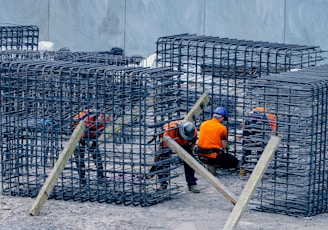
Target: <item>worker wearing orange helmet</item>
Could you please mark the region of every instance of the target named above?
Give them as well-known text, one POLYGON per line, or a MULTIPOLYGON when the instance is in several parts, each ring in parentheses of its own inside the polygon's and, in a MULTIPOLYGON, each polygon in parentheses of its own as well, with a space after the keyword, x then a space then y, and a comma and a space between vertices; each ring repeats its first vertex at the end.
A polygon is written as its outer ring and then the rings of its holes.
POLYGON ((243 166, 248 163, 247 158, 249 156, 252 154, 252 149, 257 149, 255 154, 259 155, 263 153, 262 152, 265 146, 264 139, 263 137, 268 133, 276 134, 277 128, 276 115, 272 113, 269 113, 267 109, 263 107, 254 107, 249 113, 247 117, 244 121, 242 126, 243 130, 243 144, 242 157, 240 163, 240 175, 244 177, 247 173, 243 166))

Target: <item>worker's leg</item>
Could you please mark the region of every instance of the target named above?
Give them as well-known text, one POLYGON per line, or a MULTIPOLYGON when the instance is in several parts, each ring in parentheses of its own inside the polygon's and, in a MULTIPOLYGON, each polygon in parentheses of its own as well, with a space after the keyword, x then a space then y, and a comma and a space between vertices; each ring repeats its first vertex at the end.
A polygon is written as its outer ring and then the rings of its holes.
POLYGON ((196 183, 197 179, 195 176, 195 172, 193 168, 188 165, 188 164, 184 162, 184 168, 185 178, 188 185, 189 186, 194 185, 198 184, 196 183))
POLYGON ((219 167, 217 159, 204 157, 200 156, 199 159, 205 166, 205 167, 213 176, 217 176, 217 168, 219 167))
POLYGON ((237 169, 239 164, 238 159, 234 156, 232 154, 226 153, 222 153, 217 155, 217 159, 220 167, 226 169, 232 168, 233 169, 237 169))
POLYGON ((94 141, 90 141, 89 149, 92 154, 92 157, 95 163, 97 172, 97 177, 100 178, 104 178, 104 169, 102 160, 101 155, 99 151, 99 149, 97 145, 97 141, 95 139, 94 141))
MULTIPOLYGON (((146 175, 147 180, 148 179, 152 178, 155 174, 154 173, 157 169, 156 165, 152 165, 148 172, 148 174, 149 174, 151 175, 146 175)), ((161 158, 161 155, 163 154, 159 154, 155 155, 154 159, 154 163, 158 162, 161 158)))
POLYGON ((74 156, 76 164, 76 165, 80 179, 81 184, 86 184, 86 180, 85 176, 86 172, 85 167, 85 157, 84 159, 85 151, 85 142, 80 142, 74 152, 74 156))
POLYGON ((160 158, 156 167, 156 170, 159 171, 158 176, 158 180, 161 184, 161 188, 164 189, 168 188, 167 187, 170 174, 170 163, 169 161, 170 151, 166 151, 168 152, 163 152, 160 156, 160 158))
POLYGON ((194 193, 199 193, 200 191, 197 187, 197 182, 196 184, 197 178, 195 176, 195 172, 193 168, 189 166, 185 161, 184 163, 184 169, 185 177, 188 187, 189 191, 193 192, 194 193))

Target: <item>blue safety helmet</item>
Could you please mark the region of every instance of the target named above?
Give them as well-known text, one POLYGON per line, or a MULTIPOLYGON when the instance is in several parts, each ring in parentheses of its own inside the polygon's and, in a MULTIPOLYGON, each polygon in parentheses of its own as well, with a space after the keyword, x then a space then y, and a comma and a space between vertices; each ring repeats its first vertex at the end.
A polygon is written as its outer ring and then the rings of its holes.
POLYGON ((228 115, 227 110, 223 107, 219 107, 214 110, 214 114, 217 114, 222 116, 223 118, 224 116, 224 120, 228 121, 228 115))

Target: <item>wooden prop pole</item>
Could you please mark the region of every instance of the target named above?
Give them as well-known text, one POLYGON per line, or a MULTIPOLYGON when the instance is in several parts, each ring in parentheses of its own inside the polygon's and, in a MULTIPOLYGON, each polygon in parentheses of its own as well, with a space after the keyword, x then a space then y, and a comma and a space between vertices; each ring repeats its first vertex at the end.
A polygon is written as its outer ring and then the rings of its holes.
POLYGON ((215 188, 226 198, 233 204, 237 203, 236 202, 236 199, 234 195, 228 191, 228 189, 219 181, 217 177, 214 176, 206 169, 200 164, 187 152, 169 136, 165 136, 164 135, 163 140, 171 150, 177 154, 182 159, 199 174, 204 178, 215 188))
POLYGON ((84 121, 80 121, 78 125, 75 129, 70 139, 63 150, 59 157, 59 158, 55 164, 55 165, 41 189, 30 211, 29 210, 30 215, 34 216, 38 216, 40 213, 41 209, 45 203, 53 189, 60 175, 63 171, 65 166, 75 149, 82 135, 85 131, 85 125, 84 121))
POLYGON ((236 204, 229 217, 224 227, 224 230, 231 230, 235 229, 244 211, 244 210, 255 191, 257 185, 263 176, 273 156, 279 145, 280 141, 280 137, 276 136, 271 136, 271 137, 263 152, 252 173, 236 204))

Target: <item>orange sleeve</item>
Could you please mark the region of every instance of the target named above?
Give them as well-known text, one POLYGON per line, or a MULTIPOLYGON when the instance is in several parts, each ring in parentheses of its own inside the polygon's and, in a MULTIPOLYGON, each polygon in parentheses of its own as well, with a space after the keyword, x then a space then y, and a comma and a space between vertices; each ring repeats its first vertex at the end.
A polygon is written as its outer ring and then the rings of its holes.
POLYGON ((272 129, 272 131, 277 131, 277 127, 276 116, 274 114, 270 113, 269 115, 268 113, 268 118, 270 125, 272 129))

